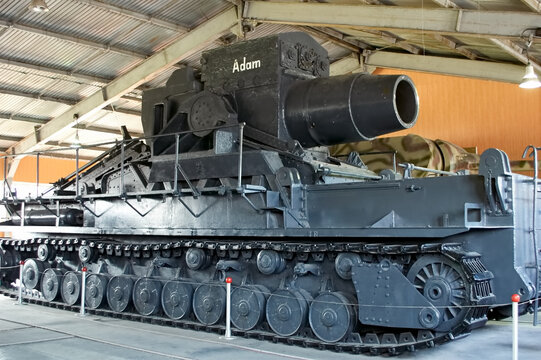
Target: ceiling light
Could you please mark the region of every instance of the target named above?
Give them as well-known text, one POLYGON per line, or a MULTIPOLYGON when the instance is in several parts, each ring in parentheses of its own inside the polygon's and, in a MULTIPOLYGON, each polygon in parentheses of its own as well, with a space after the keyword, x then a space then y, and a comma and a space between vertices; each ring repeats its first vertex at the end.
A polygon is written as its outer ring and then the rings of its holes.
POLYGON ((74 149, 78 149, 82 147, 82 145, 79 138, 78 132, 76 132, 75 139, 73 140, 75 141, 70 144, 70 147, 74 149))
POLYGON ((82 145, 80 141, 78 130, 79 130, 79 125, 78 121, 79 119, 79 115, 74 113, 73 118, 75 121, 75 137, 74 142, 70 144, 70 147, 74 149, 78 149, 82 147, 82 145))
POLYGON ((519 87, 523 88, 528 89, 538 88, 541 87, 541 83, 538 78, 534 71, 534 70, 533 66, 529 63, 526 67, 525 74, 522 81, 519 86, 519 87))
POLYGON ((528 89, 532 89, 541 87, 541 83, 538 78, 530 61, 530 58, 528 52, 533 42, 534 38, 538 32, 541 28, 536 29, 532 28, 530 29, 526 29, 522 32, 521 37, 522 40, 526 40, 525 55, 527 61, 527 65, 525 71, 525 73, 519 86, 521 88, 528 89), (527 40, 525 39, 524 34, 526 31, 530 31, 535 29, 535 32, 531 32, 527 40))
POLYGON ((28 8, 28 9, 32 10, 36 12, 40 12, 40 13, 49 11, 49 8, 46 3, 45 0, 32 0, 28 8))

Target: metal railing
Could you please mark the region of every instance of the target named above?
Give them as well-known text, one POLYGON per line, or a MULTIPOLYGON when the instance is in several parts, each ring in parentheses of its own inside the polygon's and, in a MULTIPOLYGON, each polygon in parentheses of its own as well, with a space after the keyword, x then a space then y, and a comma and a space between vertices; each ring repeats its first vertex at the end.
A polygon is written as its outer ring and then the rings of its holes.
POLYGON ((539 252, 540 250, 538 246, 536 221, 537 215, 537 204, 538 182, 538 153, 541 149, 541 147, 536 147, 532 145, 528 145, 523 152, 523 158, 527 158, 529 150, 531 150, 529 156, 534 158, 534 174, 532 178, 533 184, 532 218, 532 239, 534 250, 535 272, 536 276, 535 280, 536 284, 535 288, 536 294, 534 302, 533 325, 536 326, 538 323, 539 295, 541 284, 540 274, 541 266, 539 252))
MULTIPOLYGON (((16 154, 7 154, 0 157, 4 162, 3 196, 0 200, 0 205, 7 205, 8 203, 21 204, 21 226, 24 226, 24 212, 25 204, 34 204, 41 205, 57 217, 56 225, 59 225, 60 203, 78 203, 86 209, 92 212, 83 202, 88 201, 93 201, 97 199, 114 198, 121 199, 127 202, 129 198, 136 198, 158 196, 170 196, 179 198, 185 194, 191 194, 195 199, 207 192, 223 192, 223 186, 212 188, 198 189, 181 165, 181 155, 179 148, 181 136, 199 132, 238 128, 238 140, 233 138, 232 143, 238 142, 238 165, 237 186, 235 190, 239 193, 245 193, 242 183, 243 169, 242 165, 243 154, 244 130, 245 123, 226 125, 194 130, 190 130, 173 133, 88 144, 75 147, 64 147, 39 151, 35 151, 16 154), (126 168, 128 164, 126 160, 126 147, 141 141, 153 140, 165 137, 175 137, 174 170, 174 184, 170 190, 147 190, 130 192, 126 191, 126 168), (99 163, 109 154, 115 151, 120 150, 120 185, 118 194, 105 193, 101 194, 81 194, 80 183, 81 177, 95 165, 99 163), (53 153, 64 152, 70 150, 75 152, 75 171, 67 175, 63 184, 56 184, 44 192, 39 193, 40 167, 40 158, 53 153), (11 187, 7 179, 7 168, 9 159, 23 156, 36 156, 36 196, 32 197, 18 198, 16 192, 12 191, 11 187), (79 166, 80 150, 107 145, 113 145, 110 149, 83 166, 79 166), (58 195, 44 196, 62 187, 67 188, 73 184, 75 188, 75 195, 58 195), (180 180, 186 181, 188 189, 179 189, 180 180), (56 212, 50 209, 47 203, 56 205, 56 212), (180 174, 183 179, 178 179, 180 174)), ((132 206, 128 203, 139 215, 144 216, 132 206)), ((180 201, 186 206, 186 202, 180 201)))

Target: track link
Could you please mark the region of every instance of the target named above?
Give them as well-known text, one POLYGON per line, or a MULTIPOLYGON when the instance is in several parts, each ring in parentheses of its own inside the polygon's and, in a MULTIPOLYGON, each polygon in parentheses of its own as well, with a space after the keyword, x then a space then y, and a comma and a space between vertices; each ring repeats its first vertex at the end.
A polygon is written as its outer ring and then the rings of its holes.
MULTIPOLYGON (((484 323, 492 295, 490 284, 492 276, 484 267, 480 260, 480 254, 464 252, 459 244, 452 243, 444 244, 439 243, 416 245, 394 245, 374 243, 332 243, 252 242, 225 243, 216 241, 186 240, 136 245, 120 243, 114 240, 86 239, 73 238, 69 239, 56 239, 38 238, 26 240, 0 239, 0 245, 4 248, 11 247, 24 257, 32 257, 40 244, 50 244, 59 252, 76 253, 80 246, 86 245, 96 250, 100 255, 118 257, 150 258, 158 254, 166 258, 176 256, 189 247, 216 251, 217 257, 224 257, 231 253, 269 249, 284 253, 286 257, 295 255, 301 259, 324 256, 328 253, 353 252, 368 256, 397 256, 402 257, 435 254, 446 256, 460 265, 466 274, 472 291, 470 308, 462 322, 449 332, 438 332, 427 330, 390 329, 386 328, 363 332, 362 334, 354 333, 343 341, 335 343, 326 343, 316 338, 308 325, 293 336, 288 337, 278 335, 271 330, 265 322, 256 329, 245 331, 233 328, 232 333, 237 336, 290 344, 299 346, 354 353, 387 354, 394 355, 407 351, 430 347, 468 334, 470 329, 484 323)), ((222 325, 205 325, 192 319, 176 320, 159 316, 147 316, 132 312, 118 313, 108 309, 85 309, 90 314, 190 329, 220 333, 226 328, 222 325)), ((48 301, 31 293, 24 297, 31 303, 72 311, 79 311, 80 307, 76 304, 71 306, 58 301, 48 301)), ((16 297, 16 290, 1 287, 0 292, 7 296, 16 297)))

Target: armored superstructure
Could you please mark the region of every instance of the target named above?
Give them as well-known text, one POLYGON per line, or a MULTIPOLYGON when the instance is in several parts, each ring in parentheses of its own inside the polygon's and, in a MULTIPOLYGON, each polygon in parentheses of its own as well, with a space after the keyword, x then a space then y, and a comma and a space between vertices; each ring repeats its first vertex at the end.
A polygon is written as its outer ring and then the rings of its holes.
MULTIPOLYGON (((2 240, 1 265, 9 268, 24 259, 23 286, 37 291, 37 301, 75 307, 81 296, 81 268, 89 269, 84 296, 89 307, 103 314, 127 314, 131 317, 219 329, 224 323, 226 277, 233 278, 232 321, 237 333, 315 346, 377 353, 410 350, 461 336, 486 322, 488 310, 504 313, 512 293, 519 293, 525 301, 539 296, 536 278, 539 269, 531 229, 534 219, 532 208, 533 180, 510 172, 508 157, 498 149, 487 150, 481 157, 478 174, 452 173, 430 178, 411 178, 412 165, 403 173, 395 166, 377 173, 367 169, 358 153, 353 152, 343 161, 330 156, 327 146, 363 140, 414 126, 419 109, 416 88, 407 76, 373 76, 362 74, 329 77, 329 62, 325 50, 305 33, 287 33, 231 45, 203 53, 201 75, 188 67, 174 72, 165 87, 144 92, 142 119, 145 139, 131 139, 127 133, 123 142, 55 184, 54 194, 19 200, 8 191, 2 201, 12 216, 1 230, 13 232, 14 237, 2 240)), ((16 278, 16 271, 2 270, 3 285, 16 278)))

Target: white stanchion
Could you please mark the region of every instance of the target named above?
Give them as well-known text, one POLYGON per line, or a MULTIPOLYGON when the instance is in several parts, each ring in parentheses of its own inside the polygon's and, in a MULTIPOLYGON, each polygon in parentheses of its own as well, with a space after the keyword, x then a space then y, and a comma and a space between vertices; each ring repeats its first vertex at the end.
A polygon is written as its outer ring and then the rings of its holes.
POLYGON ((23 285, 23 274, 24 260, 21 260, 19 264, 20 265, 19 282, 18 300, 17 304, 19 305, 23 305, 22 291, 23 285))
POLYGON ((231 277, 227 277, 225 281, 226 281, 226 324, 225 339, 228 340, 234 339, 235 338, 231 336, 231 289, 232 278, 231 277))
POLYGON ((514 294, 511 298, 512 302, 512 311, 513 333, 513 354, 512 359, 514 360, 518 360, 518 304, 520 300, 520 296, 518 294, 514 294))
POLYGON ((82 276, 81 295, 81 303, 80 316, 86 316, 85 311, 85 299, 86 281, 86 277, 87 269, 88 268, 84 267, 82 269, 82 276))

